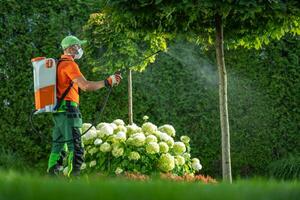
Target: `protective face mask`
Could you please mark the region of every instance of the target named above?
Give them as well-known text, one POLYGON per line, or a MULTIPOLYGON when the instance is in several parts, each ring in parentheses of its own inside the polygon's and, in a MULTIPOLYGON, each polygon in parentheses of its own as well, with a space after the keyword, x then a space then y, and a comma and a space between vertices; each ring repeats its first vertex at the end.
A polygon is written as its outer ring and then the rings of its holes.
POLYGON ((74 59, 80 59, 82 57, 83 53, 83 51, 81 47, 79 50, 78 48, 78 51, 76 55, 75 54, 74 59))

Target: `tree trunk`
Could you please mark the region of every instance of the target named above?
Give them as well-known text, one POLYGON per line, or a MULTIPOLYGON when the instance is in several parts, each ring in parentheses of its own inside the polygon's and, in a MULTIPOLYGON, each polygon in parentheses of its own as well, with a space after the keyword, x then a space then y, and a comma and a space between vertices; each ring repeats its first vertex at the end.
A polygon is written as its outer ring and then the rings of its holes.
POLYGON ((128 114, 129 124, 132 124, 133 122, 133 112, 132 97, 132 72, 129 68, 128 73, 128 114))
POLYGON ((222 17, 218 13, 215 17, 216 25, 216 56, 218 68, 219 76, 219 95, 220 117, 221 128, 222 142, 222 170, 223 180, 232 183, 231 165, 230 148, 230 140, 229 123, 228 116, 227 93, 227 77, 225 65, 223 43, 223 32, 222 17))

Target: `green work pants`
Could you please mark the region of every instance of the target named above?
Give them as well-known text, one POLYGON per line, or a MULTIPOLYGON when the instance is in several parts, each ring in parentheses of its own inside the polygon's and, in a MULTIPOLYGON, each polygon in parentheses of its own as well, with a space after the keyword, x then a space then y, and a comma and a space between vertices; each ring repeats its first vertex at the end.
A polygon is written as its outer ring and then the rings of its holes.
POLYGON ((84 151, 81 139, 81 133, 82 121, 81 114, 78 108, 73 106, 69 106, 65 112, 58 112, 53 114, 54 126, 52 133, 52 147, 51 152, 48 163, 48 172, 57 174, 58 167, 60 167, 64 149, 65 143, 67 145, 68 155, 68 176, 72 175, 79 175, 81 166, 84 161, 83 154, 84 156, 84 151))

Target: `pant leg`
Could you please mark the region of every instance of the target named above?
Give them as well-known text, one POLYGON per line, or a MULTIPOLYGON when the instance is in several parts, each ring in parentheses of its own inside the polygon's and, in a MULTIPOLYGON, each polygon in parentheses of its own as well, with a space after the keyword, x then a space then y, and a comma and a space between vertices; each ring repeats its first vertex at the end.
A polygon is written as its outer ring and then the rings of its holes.
MULTIPOLYGON (((62 143, 60 143, 52 142, 52 146, 51 153, 49 157, 48 163, 48 167, 47 172, 53 174, 57 174, 59 170, 59 167, 61 159, 61 153, 63 149, 64 144, 62 143)), ((64 119, 63 113, 55 113, 57 114, 53 114, 54 127, 52 133, 52 140, 55 141, 62 141, 63 139, 63 135, 61 131, 61 128, 63 124, 63 117, 64 119)))
POLYGON ((82 164, 84 161, 83 154, 84 156, 84 151, 81 139, 81 134, 82 120, 81 115, 78 109, 74 107, 73 108, 69 110, 66 114, 68 119, 68 124, 65 128, 64 135, 65 133, 65 138, 69 138, 67 139, 68 141, 71 137, 71 141, 67 142, 68 150, 69 150, 68 165, 68 175, 79 175, 80 173, 80 168, 82 164))
POLYGON ((61 150, 60 155, 58 162, 57 160, 57 166, 58 164, 59 168, 63 168, 63 164, 64 160, 67 156, 67 150, 66 150, 64 145, 62 152, 61 150))

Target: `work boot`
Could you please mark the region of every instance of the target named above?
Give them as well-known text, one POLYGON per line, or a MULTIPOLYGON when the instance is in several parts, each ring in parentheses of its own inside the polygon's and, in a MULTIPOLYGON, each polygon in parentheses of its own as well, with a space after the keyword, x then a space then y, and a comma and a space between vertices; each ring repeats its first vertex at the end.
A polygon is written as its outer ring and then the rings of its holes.
POLYGON ((59 176, 63 168, 61 165, 57 164, 51 167, 47 170, 48 175, 53 177, 58 176, 59 176))

